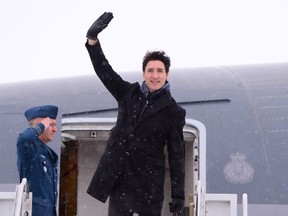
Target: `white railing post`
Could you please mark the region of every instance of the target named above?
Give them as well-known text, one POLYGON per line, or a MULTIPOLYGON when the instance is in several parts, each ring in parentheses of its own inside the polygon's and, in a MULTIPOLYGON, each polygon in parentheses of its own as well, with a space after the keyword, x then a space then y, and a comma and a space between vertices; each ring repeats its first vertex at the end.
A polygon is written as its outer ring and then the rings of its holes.
POLYGON ((196 216, 205 216, 206 214, 205 196, 205 190, 206 189, 202 188, 202 186, 200 179, 197 183, 197 202, 196 209, 197 207, 196 212, 197 212, 196 216))
POLYGON ((13 216, 31 216, 32 214, 32 193, 30 192, 29 191, 28 183, 26 178, 23 178, 21 183, 20 184, 16 186, 16 190, 14 203, 14 207, 13 216))
POLYGON ((242 196, 242 216, 248 216, 248 196, 245 192, 242 196))

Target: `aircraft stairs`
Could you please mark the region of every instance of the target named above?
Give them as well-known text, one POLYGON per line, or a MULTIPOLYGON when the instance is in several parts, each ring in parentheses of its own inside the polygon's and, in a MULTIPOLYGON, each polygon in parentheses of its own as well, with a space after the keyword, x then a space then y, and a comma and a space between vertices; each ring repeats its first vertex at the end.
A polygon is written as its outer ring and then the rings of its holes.
MULTIPOLYGON (((195 195, 189 196, 189 206, 185 212, 185 216, 237 216, 237 194, 213 194, 205 193, 205 189, 201 186, 201 182, 199 180, 197 186, 195 195)), ((29 187, 26 179, 24 178, 20 184, 16 186, 16 192, 0 192, 0 215, 7 216, 11 215, 14 216, 32 216, 32 192, 29 192, 29 187)), ((242 194, 242 210, 239 216, 248 216, 248 201, 247 194, 242 194)))
POLYGON ((196 193, 194 196, 189 196, 189 208, 188 212, 185 212, 187 216, 237 216, 237 212, 240 213, 238 216, 248 216, 248 199, 247 194, 242 194, 242 203, 240 211, 237 210, 237 194, 213 194, 205 193, 205 189, 201 187, 201 183, 202 182, 198 181, 196 193), (195 204, 194 201, 192 201, 195 200, 195 204))
POLYGON ((0 192, 0 215, 3 216, 31 216, 32 214, 32 192, 29 192, 29 188, 28 186, 27 179, 23 178, 21 183, 18 185, 16 185, 16 188, 15 192, 0 192))

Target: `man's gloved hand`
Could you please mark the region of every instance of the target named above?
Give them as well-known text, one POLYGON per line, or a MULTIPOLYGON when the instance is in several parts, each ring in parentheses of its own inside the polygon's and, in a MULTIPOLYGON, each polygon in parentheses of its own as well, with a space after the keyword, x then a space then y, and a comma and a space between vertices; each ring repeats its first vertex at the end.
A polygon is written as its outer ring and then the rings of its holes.
POLYGON ((113 14, 110 12, 104 12, 92 25, 89 29, 86 36, 89 39, 96 40, 98 35, 103 29, 107 27, 109 23, 113 18, 113 14))
POLYGON ((183 208, 184 204, 184 200, 182 198, 178 198, 176 197, 174 198, 173 198, 172 202, 169 203, 170 208, 170 212, 174 213, 173 214, 173 216, 182 216, 183 208))

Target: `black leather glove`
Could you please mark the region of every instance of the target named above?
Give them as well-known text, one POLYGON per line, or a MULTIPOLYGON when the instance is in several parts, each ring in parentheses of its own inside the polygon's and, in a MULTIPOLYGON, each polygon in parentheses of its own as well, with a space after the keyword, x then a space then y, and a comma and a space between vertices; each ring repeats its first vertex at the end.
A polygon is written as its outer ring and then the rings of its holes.
POLYGON ((107 27, 109 23, 113 18, 113 14, 110 12, 104 12, 92 25, 89 29, 86 36, 89 40, 90 39, 96 40, 98 35, 103 29, 107 27))
POLYGON ((174 213, 173 214, 173 216, 182 216, 183 209, 184 205, 184 199, 180 198, 175 198, 177 197, 173 198, 172 202, 169 203, 170 208, 170 212, 174 213))

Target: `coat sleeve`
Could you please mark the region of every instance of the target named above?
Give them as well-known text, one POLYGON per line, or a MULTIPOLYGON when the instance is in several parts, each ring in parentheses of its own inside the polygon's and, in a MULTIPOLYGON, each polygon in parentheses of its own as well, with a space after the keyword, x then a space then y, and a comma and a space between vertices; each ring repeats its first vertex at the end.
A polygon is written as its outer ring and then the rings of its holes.
POLYGON ((173 112, 171 123, 172 124, 170 133, 169 134, 167 142, 168 150, 168 156, 170 171, 171 189, 171 193, 172 199, 176 197, 184 199, 185 197, 184 191, 185 171, 185 150, 183 134, 183 128, 185 124, 185 119, 186 111, 180 107, 178 107, 178 110, 173 112))
POLYGON ((118 102, 126 93, 128 89, 131 85, 129 82, 123 80, 113 69, 106 58, 101 47, 101 45, 99 41, 98 40, 97 44, 92 46, 88 44, 88 42, 87 41, 85 45, 88 51, 94 70, 99 78, 108 90, 113 96, 118 102))
MULTIPOLYGON (((24 173, 25 172, 21 169, 24 167, 24 168, 29 166, 28 165, 34 157, 35 155, 35 150, 33 144, 36 139, 39 135, 43 133, 45 129, 45 126, 41 123, 38 124, 32 127, 30 127, 25 130, 18 136, 17 141, 17 166, 18 170, 20 173, 20 175, 24 173)), ((20 180, 21 180, 23 176, 20 176, 20 180)))
POLYGON ((28 128, 19 135, 17 141, 17 148, 19 144, 20 146, 21 144, 22 143, 30 143, 34 140, 41 134, 44 132, 45 128, 45 126, 41 123, 38 124, 28 128))

